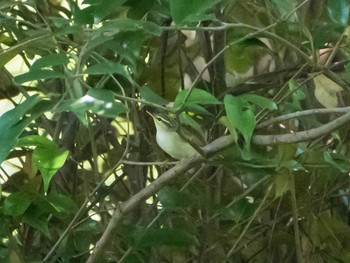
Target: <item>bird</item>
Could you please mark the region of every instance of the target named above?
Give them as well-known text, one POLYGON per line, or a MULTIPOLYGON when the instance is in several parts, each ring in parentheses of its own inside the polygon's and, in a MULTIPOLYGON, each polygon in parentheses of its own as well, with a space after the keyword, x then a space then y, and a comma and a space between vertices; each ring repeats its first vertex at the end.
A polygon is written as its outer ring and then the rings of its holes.
MULTIPOLYGON (((159 113, 153 113, 147 112, 153 118, 156 129, 156 141, 159 147, 165 152, 175 159, 179 160, 184 158, 188 158, 193 156, 202 150, 199 148, 205 144, 205 133, 201 131, 183 123, 178 123, 178 119, 175 114, 159 113)), ((185 119, 192 118, 187 115, 182 115, 185 119)))

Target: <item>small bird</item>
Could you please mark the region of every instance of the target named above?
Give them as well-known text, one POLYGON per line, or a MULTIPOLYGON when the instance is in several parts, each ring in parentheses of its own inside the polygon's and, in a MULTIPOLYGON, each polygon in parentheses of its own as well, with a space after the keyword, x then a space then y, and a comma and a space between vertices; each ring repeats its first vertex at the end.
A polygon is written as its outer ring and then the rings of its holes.
POLYGON ((176 122, 176 118, 173 116, 165 114, 152 114, 148 112, 153 119, 156 127, 156 141, 160 148, 168 154, 174 158, 179 160, 183 158, 188 158, 196 154, 200 148, 200 146, 204 146, 205 142, 204 134, 200 134, 198 131, 187 125, 182 124, 176 122))

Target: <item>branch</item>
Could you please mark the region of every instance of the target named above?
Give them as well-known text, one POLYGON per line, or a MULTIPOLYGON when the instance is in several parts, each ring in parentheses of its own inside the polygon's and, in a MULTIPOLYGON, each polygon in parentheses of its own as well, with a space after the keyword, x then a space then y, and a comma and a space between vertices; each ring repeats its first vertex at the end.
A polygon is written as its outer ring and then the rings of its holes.
POLYGON ((296 188, 294 176, 296 174, 292 173, 290 174, 291 178, 291 186, 292 184, 291 191, 291 201, 292 207, 293 225, 294 233, 296 256, 296 262, 298 263, 302 263, 303 261, 301 245, 300 237, 299 224, 299 220, 297 203, 296 194, 296 188))
MULTIPOLYGON (((136 207, 140 202, 145 200, 157 192, 175 178, 198 164, 203 163, 206 159, 198 153, 198 154, 191 158, 183 159, 175 166, 163 174, 150 184, 126 201, 120 204, 115 211, 105 231, 100 239, 97 243, 92 253, 86 263, 94 263, 99 260, 115 229, 125 215, 136 207)), ((294 143, 314 139, 328 134, 350 121, 350 113, 347 113, 342 116, 328 123, 317 128, 291 134, 275 135, 254 135, 252 139, 252 143, 259 145, 273 145, 281 143, 294 143)), ((232 136, 228 135, 219 138, 202 148, 207 157, 209 157, 221 150, 230 146, 233 142, 232 136)))
POLYGON ((311 140, 324 136, 330 133, 349 122, 350 122, 350 113, 347 113, 342 116, 330 122, 319 127, 304 131, 289 134, 275 135, 254 135, 252 138, 252 143, 259 145, 274 145, 282 143, 293 143, 311 140))
POLYGON ((350 111, 350 107, 342 107, 338 108, 329 108, 313 109, 285 114, 269 120, 259 124, 256 127, 256 129, 261 129, 273 124, 279 122, 294 118, 297 118, 310 115, 317 114, 321 114, 342 113, 346 113, 350 111))
MULTIPOLYGON (((164 173, 153 182, 144 188, 129 199, 123 203, 120 204, 114 212, 110 221, 107 227, 99 241, 97 242, 95 247, 92 253, 86 263, 93 263, 98 262, 106 246, 110 242, 113 232, 116 227, 121 221, 124 215, 125 215, 135 208, 140 202, 146 200, 150 196, 156 193, 166 185, 173 179, 187 171, 191 168, 205 161, 205 158, 198 154, 191 158, 183 159, 175 166, 169 170, 164 173)), ((233 141, 231 136, 225 136, 219 138, 203 148, 203 150, 207 156, 211 156, 218 151, 231 145, 233 141)))

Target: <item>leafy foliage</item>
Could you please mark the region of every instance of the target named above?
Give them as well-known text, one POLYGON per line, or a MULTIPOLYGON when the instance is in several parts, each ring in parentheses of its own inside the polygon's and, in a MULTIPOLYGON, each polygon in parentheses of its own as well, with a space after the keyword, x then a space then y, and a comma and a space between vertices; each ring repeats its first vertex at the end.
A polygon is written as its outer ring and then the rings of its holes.
POLYGON ((69 1, 61 0, 0 1, 0 164, 0 262, 308 262, 350 262, 349 183, 350 160, 349 141, 349 60, 350 55, 348 35, 350 4, 348 0, 326 1, 272 0, 268 1, 100 0, 69 1), (179 161, 175 166, 156 144, 153 121, 146 112, 165 111, 176 120, 178 127, 185 125, 207 137, 207 144, 196 157, 179 161))

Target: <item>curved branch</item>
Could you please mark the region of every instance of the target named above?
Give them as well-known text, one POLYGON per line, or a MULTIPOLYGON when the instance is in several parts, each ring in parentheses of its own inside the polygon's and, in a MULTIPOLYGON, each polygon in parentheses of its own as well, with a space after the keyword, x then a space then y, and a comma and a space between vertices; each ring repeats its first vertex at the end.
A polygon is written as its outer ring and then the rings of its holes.
POLYGON ((350 111, 350 107, 342 107, 338 108, 329 108, 313 109, 285 114, 261 123, 256 126, 256 129, 261 129, 273 124, 279 122, 294 118, 297 118, 314 114, 321 114, 342 113, 346 113, 350 111))
POLYGON ((293 143, 311 140, 324 136, 332 132, 350 121, 350 113, 347 113, 342 116, 330 122, 319 127, 304 131, 289 134, 275 135, 254 135, 252 138, 252 143, 259 145, 274 145, 282 143, 293 143))
MULTIPOLYGON (((198 154, 191 158, 183 159, 175 166, 163 174, 150 184, 126 201, 120 204, 115 211, 107 227, 102 236, 97 243, 92 253, 86 263, 94 263, 98 261, 110 239, 116 227, 121 221, 123 217, 137 206, 140 202, 145 200, 157 192, 172 180, 198 164, 203 163, 206 159, 198 153, 198 154)), ((291 134, 275 135, 254 135, 252 139, 252 143, 259 145, 272 145, 280 143, 292 143, 315 139, 330 133, 350 121, 350 113, 346 113, 346 114, 328 123, 317 128, 291 134)), ((231 135, 226 135, 217 139, 203 148, 204 154, 209 157, 221 150, 228 147, 233 144, 233 139, 231 135)))
MULTIPOLYGON (((141 201, 146 200, 150 196, 156 193, 173 179, 187 171, 191 168, 205 161, 205 158, 198 154, 191 158, 183 159, 175 166, 161 175, 153 182, 141 190, 129 199, 117 207, 102 236, 97 243, 92 253, 86 263, 92 263, 97 262, 100 258, 107 244, 109 244, 111 237, 115 228, 121 221, 124 216, 135 208, 141 201)), ((202 148, 207 157, 212 155, 218 151, 231 145, 233 141, 231 136, 224 136, 214 141, 208 145, 202 148)))

